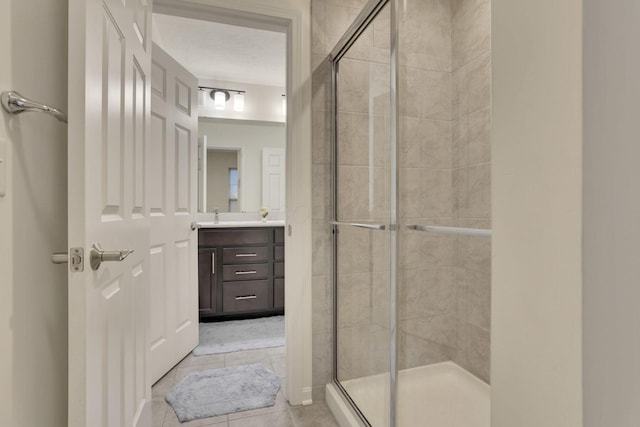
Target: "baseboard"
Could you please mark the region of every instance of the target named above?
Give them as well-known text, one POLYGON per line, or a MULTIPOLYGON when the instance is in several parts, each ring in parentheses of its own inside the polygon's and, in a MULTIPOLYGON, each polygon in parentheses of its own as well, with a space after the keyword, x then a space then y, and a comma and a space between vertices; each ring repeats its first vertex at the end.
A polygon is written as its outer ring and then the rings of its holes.
POLYGON ((302 404, 303 406, 307 406, 313 404, 313 398, 312 393, 313 389, 310 387, 304 387, 302 393, 302 404))

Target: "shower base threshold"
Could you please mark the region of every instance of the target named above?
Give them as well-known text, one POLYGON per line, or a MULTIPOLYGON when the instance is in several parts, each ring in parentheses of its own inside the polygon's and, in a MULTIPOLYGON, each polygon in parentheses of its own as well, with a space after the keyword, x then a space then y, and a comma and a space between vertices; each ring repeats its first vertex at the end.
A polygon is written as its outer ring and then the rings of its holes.
MULTIPOLYGON (((453 362, 448 361, 440 363, 403 370, 398 374, 398 427, 404 427, 425 425, 431 427, 490 427, 490 386, 453 362)), ((389 376, 384 374, 343 381, 342 385, 373 427, 385 427, 389 425, 389 376)), ((341 427, 359 427, 363 425, 354 414, 335 384, 328 384, 326 391, 327 403, 341 427)))

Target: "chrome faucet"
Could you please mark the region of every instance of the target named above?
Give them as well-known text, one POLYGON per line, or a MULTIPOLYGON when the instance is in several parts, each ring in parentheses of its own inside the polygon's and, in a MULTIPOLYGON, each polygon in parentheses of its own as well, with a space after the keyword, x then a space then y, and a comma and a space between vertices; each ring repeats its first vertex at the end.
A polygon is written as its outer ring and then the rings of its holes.
POLYGON ((216 208, 214 210, 214 223, 219 223, 219 210, 220 209, 216 208))

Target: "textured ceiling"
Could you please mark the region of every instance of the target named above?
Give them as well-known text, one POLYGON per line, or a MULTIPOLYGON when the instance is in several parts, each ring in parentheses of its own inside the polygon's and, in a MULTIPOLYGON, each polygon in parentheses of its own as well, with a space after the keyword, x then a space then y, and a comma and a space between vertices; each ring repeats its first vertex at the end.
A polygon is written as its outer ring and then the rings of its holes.
POLYGON ((254 29, 154 13, 153 17, 154 33, 154 41, 169 54, 198 78, 284 87, 286 78, 286 35, 282 33, 254 29))

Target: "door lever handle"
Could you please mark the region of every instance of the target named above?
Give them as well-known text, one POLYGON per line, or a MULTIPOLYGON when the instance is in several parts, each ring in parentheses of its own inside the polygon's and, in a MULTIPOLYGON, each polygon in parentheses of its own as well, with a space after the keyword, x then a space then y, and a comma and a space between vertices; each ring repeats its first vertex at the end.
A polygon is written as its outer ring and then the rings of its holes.
POLYGON ((94 271, 98 269, 102 262, 118 262, 122 261, 128 257, 134 250, 107 251, 103 251, 98 243, 94 243, 90 251, 90 263, 91 267, 94 271))

